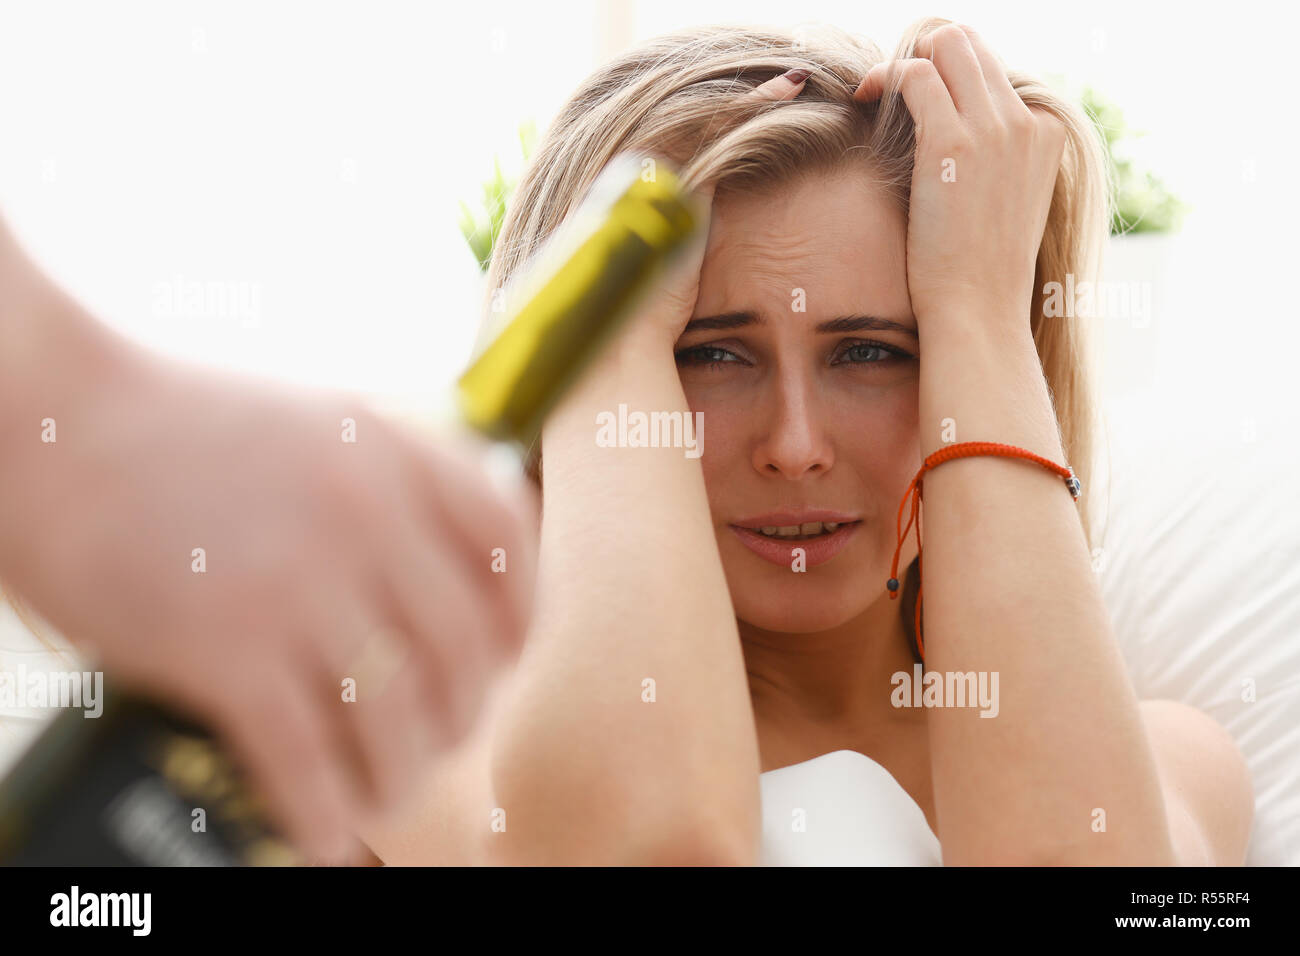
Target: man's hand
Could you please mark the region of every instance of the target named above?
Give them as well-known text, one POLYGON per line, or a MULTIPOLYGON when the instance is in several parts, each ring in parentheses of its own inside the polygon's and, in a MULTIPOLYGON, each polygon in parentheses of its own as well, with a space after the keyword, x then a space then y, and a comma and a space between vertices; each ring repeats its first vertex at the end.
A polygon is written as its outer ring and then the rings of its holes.
POLYGON ((536 557, 537 505, 532 489, 497 490, 479 455, 464 438, 428 446, 344 396, 307 394, 234 380, 150 357, 122 343, 100 350, 105 331, 55 290, 33 312, 36 330, 11 308, 0 315, 0 342, 22 341, 27 367, 7 366, 0 420, 0 578, 73 642, 97 652, 110 677, 154 694, 208 722, 245 762, 287 834, 311 853, 337 861, 358 849, 353 831, 362 815, 393 804, 431 755, 456 743, 471 728, 492 677, 516 654, 529 618, 536 557), (57 340, 66 348, 43 352, 34 343, 57 340))

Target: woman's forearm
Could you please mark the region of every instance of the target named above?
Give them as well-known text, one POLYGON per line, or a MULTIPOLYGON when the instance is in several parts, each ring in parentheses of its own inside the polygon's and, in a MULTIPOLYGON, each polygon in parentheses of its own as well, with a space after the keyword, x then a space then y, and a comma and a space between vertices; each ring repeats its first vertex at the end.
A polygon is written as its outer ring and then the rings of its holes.
POLYGON ((536 616, 520 666, 518 694, 493 749, 496 798, 508 814, 510 841, 523 859, 579 861, 672 862, 673 853, 686 852, 696 861, 745 862, 756 849, 759 829, 757 741, 738 633, 712 527, 700 461, 683 447, 601 447, 596 441, 598 413, 628 411, 690 414, 668 343, 630 328, 547 420, 543 443, 544 501, 536 616))
MULTIPOLYGON (((997 674, 999 697, 996 717, 984 720, 974 708, 937 708, 930 717, 934 795, 945 863, 1061 863, 1170 864, 1174 860, 1154 759, 1142 728, 1138 704, 1114 639, 1075 504, 1060 477, 1027 460, 982 456, 950 460, 925 473, 922 518, 923 616, 927 670, 997 674)), ((942 448, 945 419, 955 426, 955 441, 993 441, 1016 445, 1066 465, 1047 386, 1029 332, 997 334, 989 316, 967 312, 920 323, 922 334, 920 409, 922 457, 942 448)))

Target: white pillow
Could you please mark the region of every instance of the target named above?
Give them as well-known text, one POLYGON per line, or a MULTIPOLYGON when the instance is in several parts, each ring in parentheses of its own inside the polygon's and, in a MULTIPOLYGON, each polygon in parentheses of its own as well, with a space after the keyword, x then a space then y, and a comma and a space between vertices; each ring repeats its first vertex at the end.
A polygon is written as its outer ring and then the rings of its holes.
MULTIPOLYGON (((1273 402, 1236 403, 1206 387, 1200 400, 1184 391, 1140 392, 1110 408, 1111 454, 1109 528, 1103 513, 1094 561, 1119 642, 1140 699, 1168 698, 1194 705, 1229 731, 1248 763, 1256 796, 1255 819, 1247 865, 1300 865, 1300 512, 1294 482, 1300 471, 1293 407, 1273 402)), ((1215 349, 1210 347, 1203 374, 1212 380, 1215 349)), ((1098 487, 1105 497, 1105 463, 1098 487)))

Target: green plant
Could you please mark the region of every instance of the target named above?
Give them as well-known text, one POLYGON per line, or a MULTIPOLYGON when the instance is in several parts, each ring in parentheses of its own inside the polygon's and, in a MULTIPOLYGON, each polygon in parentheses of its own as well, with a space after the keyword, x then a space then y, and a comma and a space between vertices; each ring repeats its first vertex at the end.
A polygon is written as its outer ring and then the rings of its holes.
POLYGON ((1151 171, 1138 169, 1135 163, 1125 155, 1125 144, 1146 133, 1128 128, 1119 107, 1088 86, 1082 95, 1082 106, 1095 125, 1102 140, 1112 170, 1115 205, 1110 226, 1111 235, 1176 231, 1187 208, 1151 171))
MULTIPOLYGON (((506 205, 517 183, 516 177, 506 175, 502 169, 500 157, 493 157, 493 175, 482 184, 482 206, 473 210, 463 201, 458 202, 461 209, 460 228, 475 257, 481 271, 486 273, 494 246, 504 220, 506 205)), ((522 156, 525 162, 530 158, 536 139, 536 124, 530 120, 519 125, 518 133, 522 156)))

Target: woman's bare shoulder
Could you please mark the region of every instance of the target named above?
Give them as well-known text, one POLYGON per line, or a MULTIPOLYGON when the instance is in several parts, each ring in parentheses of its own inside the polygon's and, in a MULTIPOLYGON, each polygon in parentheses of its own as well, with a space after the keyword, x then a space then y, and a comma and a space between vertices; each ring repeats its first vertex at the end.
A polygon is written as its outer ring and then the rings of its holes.
POLYGON ((1254 813, 1254 796, 1248 766, 1230 734, 1208 714, 1188 704, 1167 699, 1153 699, 1139 702, 1144 724, 1155 757, 1178 863, 1182 865, 1243 865, 1254 813))

